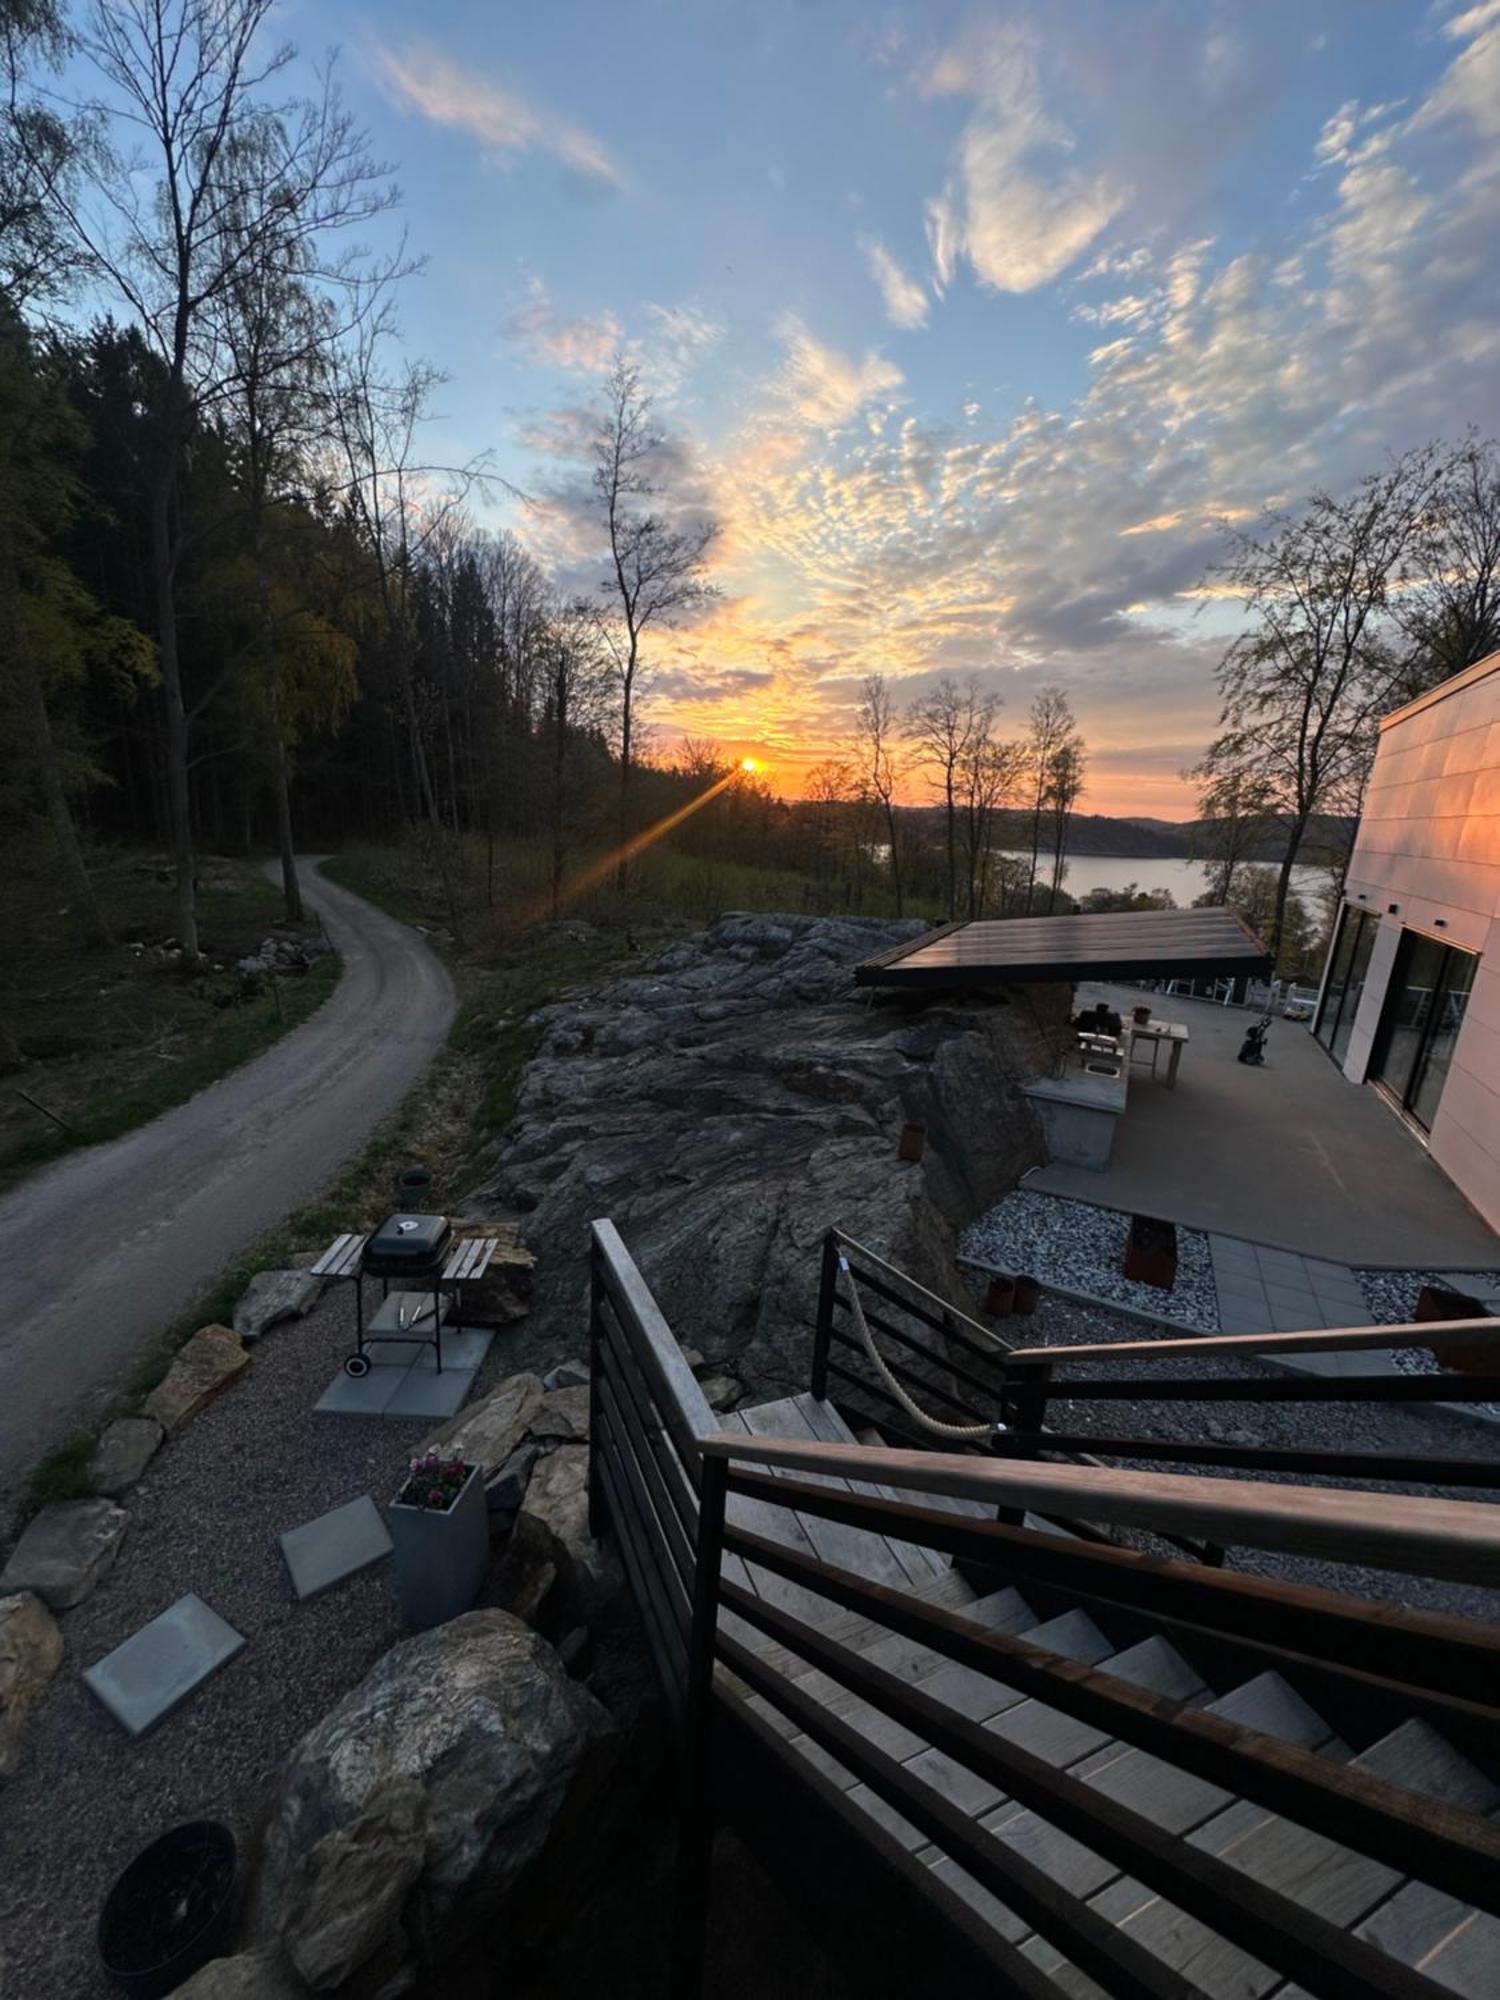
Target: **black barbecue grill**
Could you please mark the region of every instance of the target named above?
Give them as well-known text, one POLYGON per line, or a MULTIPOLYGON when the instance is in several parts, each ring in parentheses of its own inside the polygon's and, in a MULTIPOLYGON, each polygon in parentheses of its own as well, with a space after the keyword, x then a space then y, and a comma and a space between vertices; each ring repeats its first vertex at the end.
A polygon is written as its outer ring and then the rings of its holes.
POLYGON ((433 1346, 438 1372, 442 1367, 441 1333, 448 1306, 442 1292, 443 1270, 451 1248, 452 1228, 447 1217, 422 1214, 394 1214, 367 1238, 360 1254, 356 1284, 356 1350, 345 1359, 345 1371, 356 1378, 365 1375, 372 1364, 366 1349, 375 1344, 420 1342, 433 1346), (383 1300, 366 1330, 363 1300, 363 1282, 366 1277, 380 1280, 383 1300))

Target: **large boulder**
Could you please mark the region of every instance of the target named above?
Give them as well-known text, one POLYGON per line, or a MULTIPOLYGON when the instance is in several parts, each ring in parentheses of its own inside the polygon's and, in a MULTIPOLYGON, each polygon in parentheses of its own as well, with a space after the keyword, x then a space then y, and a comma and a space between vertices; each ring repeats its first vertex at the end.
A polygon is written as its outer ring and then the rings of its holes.
POLYGON ((582 1325, 588 1221, 607 1214, 615 1221, 677 1334, 760 1393, 806 1388, 822 1233, 835 1223, 936 1290, 961 1298, 953 1254, 957 1233, 1043 1158, 1038 1127, 1021 1087, 1048 1067, 1052 1034, 1067 1020, 1067 986, 921 1001, 856 991, 851 976, 857 962, 921 931, 921 924, 783 916, 730 916, 664 954, 649 971, 574 997, 534 1017, 543 1039, 519 1086, 516 1118, 498 1146, 490 1175, 465 1206, 527 1210, 526 1239, 538 1254, 537 1307, 582 1325), (904 1124, 924 1124, 928 1143, 917 1165, 896 1157, 904 1124))
POLYGON ((160 1425, 169 1437, 182 1429, 249 1364, 249 1356, 233 1329, 215 1323, 199 1329, 178 1351, 165 1378, 150 1394, 143 1407, 143 1414, 160 1425))
POLYGON ((500 1572, 499 1587, 507 1602, 544 1618, 545 1629, 557 1636, 579 1623, 592 1626, 608 1619, 620 1594, 622 1580, 612 1542, 595 1541, 588 1529, 588 1445, 563 1444, 536 1464, 527 1483, 500 1572), (549 1578, 540 1588, 536 1580, 549 1578))
POLYGON ((28 1713, 57 1670, 63 1656, 63 1639, 56 1623, 40 1598, 29 1592, 20 1592, 0 1598, 0 1777, 8 1777, 17 1766, 28 1713))
POLYGON ((258 1944, 279 1940, 323 1977, 350 1970, 362 1951, 374 1952, 398 1920, 413 1962, 440 1964, 484 1928, 501 1972, 508 1901, 563 1824, 586 1812, 611 1750, 608 1713, 570 1678, 540 1635, 503 1611, 481 1609, 396 1646, 293 1750, 271 1812, 251 1924, 258 1944), (380 1859, 405 1886, 399 1902, 384 1880, 380 1859))
POLYGON ((174 2000, 302 2000, 306 1989, 292 1973, 282 1955, 277 1950, 261 1950, 212 1960, 175 1991, 174 2000))
POLYGON ((481 1464, 491 1473, 505 1465, 527 1433, 532 1420, 547 1400, 541 1381, 536 1375, 523 1372, 507 1378, 485 1398, 461 1412, 432 1435, 423 1449, 481 1464))
POLYGON ((0 1578, 0 1592, 32 1592, 54 1610, 70 1609, 84 1600, 113 1566, 128 1521, 125 1511, 107 1499, 97 1498, 49 1505, 40 1510, 26 1528, 0 1578))

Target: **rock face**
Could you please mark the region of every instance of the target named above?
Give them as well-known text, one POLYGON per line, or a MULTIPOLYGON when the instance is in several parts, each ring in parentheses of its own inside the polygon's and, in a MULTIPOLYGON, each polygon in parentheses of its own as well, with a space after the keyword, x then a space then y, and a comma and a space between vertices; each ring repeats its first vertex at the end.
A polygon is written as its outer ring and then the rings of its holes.
POLYGON ((27 1591, 0 1598, 0 1779, 10 1775, 18 1762, 27 1714, 56 1671, 63 1657, 63 1640, 56 1623, 40 1599, 27 1591))
POLYGON ((90 1475, 97 1492, 110 1497, 117 1497, 136 1484, 165 1437, 161 1424, 149 1417, 125 1417, 112 1422, 101 1436, 90 1466, 90 1475))
POLYGON ((303 1858, 295 1901, 288 1915, 282 1942, 299 1974, 316 1992, 332 1991, 395 1936, 405 1898, 421 1872, 425 1848, 423 1791, 415 1779, 397 1778, 376 1787, 355 1819, 322 1837, 303 1858))
POLYGON ((54 1610, 69 1609, 85 1599, 112 1567, 127 1524, 126 1512, 105 1498, 55 1504, 42 1509, 27 1526, 0 1578, 0 1592, 32 1592, 54 1610))
POLYGON ((287 1269, 263 1271, 255 1274, 233 1311, 233 1331, 243 1340, 255 1340, 271 1326, 285 1319, 301 1317, 316 1303, 323 1289, 323 1281, 305 1270, 287 1269))
POLYGON ((497 1389, 434 1433, 424 1448, 482 1464, 490 1474, 504 1466, 528 1431, 532 1419, 546 1401, 541 1381, 533 1374, 523 1373, 508 1377, 497 1389))
POLYGON ((175 2000, 300 2000, 305 1990, 290 1972, 280 1954, 275 1951, 256 1951, 211 1961, 183 1985, 175 1989, 175 2000))
POLYGON ((326 1978, 377 1951, 397 1923, 412 1961, 431 1966, 454 1954, 482 1928, 495 1940, 494 1968, 501 1969, 500 1918, 510 1891, 543 1853, 563 1812, 584 1811, 601 1770, 611 1725, 603 1707, 568 1677, 550 1646, 519 1620, 501 1611, 482 1609, 398 1645, 295 1747, 272 1811, 252 1922, 258 1944, 283 1937, 294 1956, 326 1978), (390 1891, 381 1860, 405 1886, 399 1898, 390 1891))
POLYGON ((222 1325, 208 1325, 198 1330, 179 1350, 165 1379, 153 1390, 143 1406, 144 1414, 159 1424, 169 1437, 179 1431, 248 1364, 249 1358, 236 1332, 222 1325))
POLYGON ((588 1530, 588 1445, 564 1444, 536 1464, 525 1489, 501 1570, 500 1589, 510 1602, 539 1610, 546 1600, 546 1629, 559 1634, 577 1623, 591 1625, 607 1618, 620 1590, 622 1579, 611 1544, 594 1541, 588 1530), (550 1570, 552 1582, 538 1586, 550 1570))
POLYGON ((1038 1129, 1020 1086, 1047 1068, 1049 1034, 1066 1019, 1068 988, 1035 986, 1007 995, 927 1002, 855 992, 851 971, 860 960, 922 930, 921 924, 739 915, 722 918, 698 940, 672 947, 650 971, 541 1011, 542 1046, 523 1076, 516 1118, 498 1150, 492 1175, 465 1205, 525 1209, 527 1242, 538 1252, 537 1305, 581 1322, 589 1219, 612 1216, 678 1335, 760 1391, 805 1388, 822 1232, 835 1223, 937 1290, 955 1296, 954 1237, 1042 1158, 1038 1129), (926 1126, 926 1151, 916 1165, 897 1160, 897 1138, 908 1121, 926 1126))

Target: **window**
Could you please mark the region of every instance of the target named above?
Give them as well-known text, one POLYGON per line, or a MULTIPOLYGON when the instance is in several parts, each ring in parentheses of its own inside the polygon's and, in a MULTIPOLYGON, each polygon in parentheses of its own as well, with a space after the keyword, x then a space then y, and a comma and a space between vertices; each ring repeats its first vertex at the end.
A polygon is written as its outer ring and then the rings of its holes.
POLYGON ((1344 906, 1329 975, 1315 1030, 1317 1038, 1342 1067, 1362 995, 1379 922, 1369 913, 1344 906))
POLYGON ((1479 957, 1414 931, 1404 931, 1398 948, 1377 1037, 1371 1074, 1391 1098, 1424 1130, 1431 1130, 1462 1024, 1479 957))

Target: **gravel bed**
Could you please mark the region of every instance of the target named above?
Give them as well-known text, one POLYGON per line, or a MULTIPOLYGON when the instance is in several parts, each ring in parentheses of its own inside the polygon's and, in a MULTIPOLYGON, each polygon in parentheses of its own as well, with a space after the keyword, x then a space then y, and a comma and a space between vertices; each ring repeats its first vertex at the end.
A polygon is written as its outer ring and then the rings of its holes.
POLYGON ((1208 1235, 1180 1225, 1177 1230, 1178 1263, 1176 1281, 1169 1291, 1124 1278, 1123 1265, 1130 1218, 1122 1212, 1067 1198, 1020 1189, 969 1226, 960 1238, 960 1254, 1011 1272, 1021 1272, 1180 1323, 1213 1331, 1219 1328, 1218 1305, 1208 1235))
MULTIPOLYGON (((1449 1455, 1472 1458, 1495 1448, 1479 1437, 1474 1426, 1437 1409, 1389 1404, 1321 1404, 1152 1401, 1146 1386, 1139 1402, 1097 1403, 1055 1397, 1049 1402, 1047 1422, 1053 1429, 1099 1437, 1145 1437, 1409 1455, 1449 1455)), ((1229 1567, 1415 1606, 1500 1622, 1500 1591, 1238 1547, 1229 1552, 1229 1567)), ((1056 1345, 1143 1338, 1141 1326, 1105 1309, 1086 1308, 1044 1295, 1030 1321, 1005 1320, 1006 1337, 1023 1345, 1056 1345)), ((1088 1363, 1089 1375, 1158 1369, 1165 1375, 1202 1377, 1256 1374, 1279 1380, 1277 1372, 1240 1359, 1233 1363, 1163 1358, 1160 1362, 1088 1363)), ((1292 1474, 1214 1469, 1213 1476, 1301 1484, 1292 1474)), ((1454 1490, 1422 1484, 1374 1487, 1374 1497, 1389 1491, 1454 1497, 1454 1490)), ((1146 1469, 1203 1472, 1206 1468, 1157 1460, 1136 1462, 1146 1469)), ((1500 1502, 1500 1461, 1497 1457, 1495 1491, 1463 1489, 1465 1496, 1500 1502)), ((1365 1480, 1336 1479, 1318 1483, 1359 1488, 1365 1480)))
MULTIPOLYGON (((96 1962, 93 1925, 112 1879, 143 1845, 175 1822, 209 1816, 231 1824, 244 1847, 278 1768, 289 1749, 402 1635, 385 1564, 299 1605, 292 1598, 276 1536, 364 1492, 382 1501, 393 1492, 407 1459, 437 1426, 430 1421, 391 1422, 315 1415, 312 1406, 354 1341, 351 1288, 337 1284, 305 1319, 275 1327, 254 1347, 251 1367, 177 1438, 164 1447, 127 1501, 129 1524, 114 1571, 82 1605, 60 1616, 66 1658, 30 1722, 18 1771, 2 1790, 0 1837, 0 1925, 7 1990, 37 2000, 91 2000, 112 1993, 96 1962), (132 1741, 82 1685, 81 1672, 188 1591, 196 1592, 247 1638, 240 1654, 146 1737, 132 1741)), ((533 1321, 497 1332, 474 1395, 520 1366, 518 1332, 534 1356, 544 1345, 533 1321)))
MULTIPOLYGON (((1413 1322, 1418 1296, 1425 1285, 1440 1285, 1451 1289, 1446 1278, 1437 1271, 1397 1270, 1359 1268, 1354 1274, 1365 1296, 1373 1324, 1413 1322)), ((1391 1350, 1392 1362, 1404 1373, 1427 1375, 1445 1372, 1433 1351, 1426 1348, 1404 1348, 1391 1350)), ((1489 1298, 1500 1293, 1500 1271, 1465 1273, 1475 1293, 1489 1298)), ((1478 1411, 1500 1418, 1500 1404, 1482 1403, 1471 1406, 1478 1411)))

